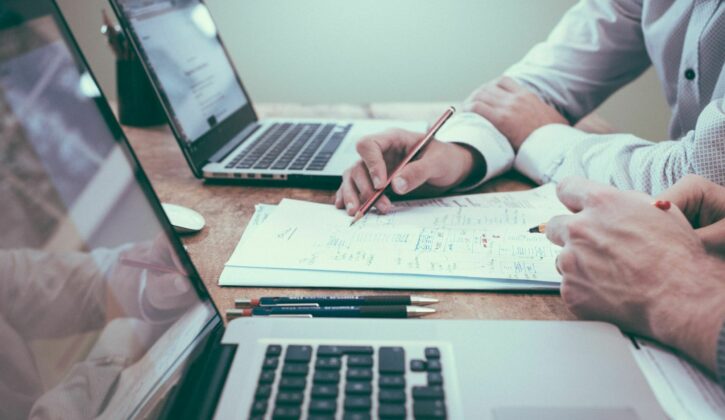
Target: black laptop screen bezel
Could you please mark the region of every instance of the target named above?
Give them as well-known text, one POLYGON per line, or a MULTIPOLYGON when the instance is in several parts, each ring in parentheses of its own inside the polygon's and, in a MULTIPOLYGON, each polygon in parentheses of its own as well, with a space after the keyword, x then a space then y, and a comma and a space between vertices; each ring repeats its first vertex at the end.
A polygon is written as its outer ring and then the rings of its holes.
MULTIPOLYGON (((99 89, 99 96, 93 100, 100 114, 105 121, 112 136, 124 154, 130 166, 137 184, 148 201, 163 230, 185 270, 188 278, 202 303, 208 303, 215 312, 206 325, 200 329, 199 334, 181 354, 179 358, 162 377, 162 381, 156 385, 148 397, 156 394, 170 378, 172 374, 188 364, 190 354, 214 331, 224 327, 219 310, 205 286, 183 245, 174 231, 149 180, 116 119, 103 93, 99 89)), ((0 4, 0 31, 19 26, 38 18, 51 16, 80 71, 87 71, 97 85, 97 80, 65 20, 56 0, 3 0, 0 4)), ((150 404, 158 403, 158 401, 140 400, 137 412, 150 404)))
MULTIPOLYGON (((216 37, 234 74, 235 79, 247 99, 247 103, 228 117, 210 129, 200 137, 191 143, 187 143, 175 121, 173 107, 162 87, 151 65, 133 26, 123 11, 117 0, 109 0, 117 18, 141 63, 162 106, 167 117, 167 121, 192 171, 197 178, 203 178, 203 168, 212 156, 231 141, 250 125, 258 122, 258 117, 254 108, 249 94, 242 82, 232 59, 218 31, 216 37)), ((168 31, 169 37, 173 37, 174 30, 168 31)), ((196 0, 201 4, 208 8, 203 0, 196 0)))

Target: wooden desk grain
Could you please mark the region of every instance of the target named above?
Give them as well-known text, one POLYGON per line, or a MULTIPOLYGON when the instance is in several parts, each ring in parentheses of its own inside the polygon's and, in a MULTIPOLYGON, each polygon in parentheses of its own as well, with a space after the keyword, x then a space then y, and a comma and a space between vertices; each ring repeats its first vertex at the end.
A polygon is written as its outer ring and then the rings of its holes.
MULTIPOLYGON (((232 307, 235 297, 256 297, 268 295, 327 295, 392 293, 390 291, 244 287, 222 288, 217 283, 224 264, 234 249, 254 211, 255 203, 277 204, 283 197, 331 204, 334 192, 302 189, 205 184, 193 176, 168 128, 162 127, 147 129, 123 127, 156 191, 162 201, 188 206, 200 212, 206 218, 207 226, 198 234, 184 237, 184 241, 193 260, 214 300, 222 311, 232 307)), ((419 294, 438 298, 441 302, 434 307, 439 311, 430 318, 469 319, 573 319, 556 293, 524 293, 468 292, 414 292, 419 294)), ((300 117, 434 119, 447 104, 395 104, 306 106, 290 104, 271 104, 258 106, 257 110, 261 117, 300 117)), ((533 185, 523 177, 512 174, 481 186, 480 192, 526 190, 533 185)))

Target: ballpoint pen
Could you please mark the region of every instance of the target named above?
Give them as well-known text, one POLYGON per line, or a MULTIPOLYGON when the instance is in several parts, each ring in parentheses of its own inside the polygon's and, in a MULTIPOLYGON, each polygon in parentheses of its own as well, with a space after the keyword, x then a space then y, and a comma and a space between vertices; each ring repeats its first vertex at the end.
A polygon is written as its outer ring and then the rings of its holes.
POLYGON ((416 306, 423 306, 438 303, 437 299, 419 296, 397 295, 369 295, 367 296, 301 296, 279 297, 243 298, 235 299, 235 306, 238 308, 253 307, 290 306, 324 307, 335 306, 372 306, 393 305, 416 306))
POLYGON ((228 318, 257 316, 280 317, 342 317, 365 318, 404 318, 419 317, 435 313, 434 309, 415 306, 390 305, 388 306, 356 306, 322 307, 289 306, 267 307, 258 307, 242 309, 231 309, 226 312, 228 318))

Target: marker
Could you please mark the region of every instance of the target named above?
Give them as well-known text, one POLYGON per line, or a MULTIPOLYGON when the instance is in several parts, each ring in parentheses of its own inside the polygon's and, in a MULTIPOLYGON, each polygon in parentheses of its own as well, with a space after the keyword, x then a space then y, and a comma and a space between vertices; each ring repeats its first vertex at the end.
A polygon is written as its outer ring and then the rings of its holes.
POLYGON ((293 306, 318 307, 345 306, 375 306, 390 305, 413 306, 424 306, 434 304, 439 302, 437 299, 419 296, 397 295, 373 295, 369 296, 302 296, 280 297, 265 297, 249 299, 243 298, 235 299, 235 307, 239 308, 256 307, 293 306))
POLYGON ((387 306, 358 306, 322 307, 288 306, 268 307, 260 307, 240 309, 231 309, 226 311, 227 318, 267 316, 268 317, 302 317, 306 318, 323 317, 362 318, 412 318, 432 314, 436 312, 434 309, 414 306, 391 305, 387 306))

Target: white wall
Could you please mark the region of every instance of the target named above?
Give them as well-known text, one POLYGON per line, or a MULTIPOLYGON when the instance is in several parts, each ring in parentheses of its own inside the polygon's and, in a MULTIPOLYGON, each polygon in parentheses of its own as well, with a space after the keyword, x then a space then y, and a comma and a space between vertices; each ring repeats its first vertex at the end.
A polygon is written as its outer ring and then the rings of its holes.
MULTIPOLYGON (((338 0, 206 0, 253 101, 310 103, 460 100, 481 83, 496 76, 519 58, 535 43, 544 38, 564 11, 573 4, 575 0, 371 0, 354 2, 338 0)), ((654 73, 650 71, 638 81, 613 97, 599 112, 617 127, 653 139, 665 138, 669 113, 654 73)), ((106 0, 59 0, 105 91, 111 95, 114 84, 112 57, 99 33, 100 11, 106 0)))

